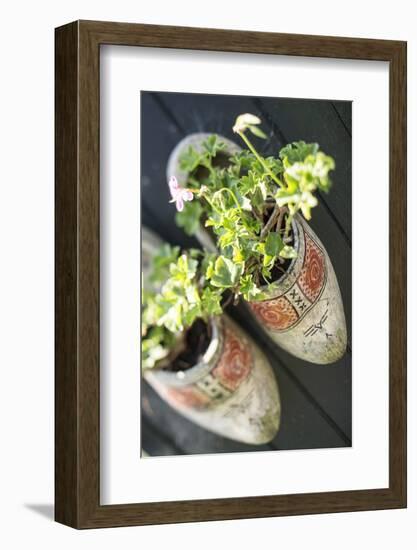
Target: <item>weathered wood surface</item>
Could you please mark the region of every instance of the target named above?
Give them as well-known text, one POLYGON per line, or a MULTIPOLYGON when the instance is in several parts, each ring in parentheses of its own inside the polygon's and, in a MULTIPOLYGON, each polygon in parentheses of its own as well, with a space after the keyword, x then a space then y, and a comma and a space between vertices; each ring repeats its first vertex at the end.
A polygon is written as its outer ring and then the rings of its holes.
POLYGON ((317 141, 324 151, 335 158, 334 186, 330 194, 321 197, 320 205, 314 210, 311 225, 325 246, 332 261, 342 293, 348 328, 348 351, 340 361, 331 365, 313 365, 290 356, 275 345, 268 338, 242 310, 229 312, 238 322, 252 334, 268 355, 279 383, 282 405, 282 421, 279 433, 269 445, 251 446, 234 442, 217 436, 189 422, 164 403, 145 382, 142 386, 142 446, 151 455, 185 454, 283 449, 338 447, 351 445, 351 157, 351 102, 312 100, 303 100, 147 92, 141 94, 141 189, 142 223, 152 229, 168 242, 185 246, 197 246, 196 241, 187 237, 174 224, 175 210, 170 203, 165 171, 169 155, 179 140, 188 134, 196 132, 217 132, 234 140, 238 140, 231 130, 235 117, 242 112, 251 112, 261 117, 268 136, 267 141, 257 140, 257 145, 262 153, 275 154, 282 145, 294 140, 317 141))

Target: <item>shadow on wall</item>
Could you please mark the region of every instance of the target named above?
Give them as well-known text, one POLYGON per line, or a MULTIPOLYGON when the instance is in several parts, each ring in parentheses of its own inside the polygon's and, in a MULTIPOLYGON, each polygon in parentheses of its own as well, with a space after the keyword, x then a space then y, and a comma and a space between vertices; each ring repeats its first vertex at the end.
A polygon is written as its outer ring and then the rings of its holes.
POLYGON ((51 521, 55 520, 54 519, 54 505, 52 504, 24 504, 25 508, 26 508, 42 516, 51 521))

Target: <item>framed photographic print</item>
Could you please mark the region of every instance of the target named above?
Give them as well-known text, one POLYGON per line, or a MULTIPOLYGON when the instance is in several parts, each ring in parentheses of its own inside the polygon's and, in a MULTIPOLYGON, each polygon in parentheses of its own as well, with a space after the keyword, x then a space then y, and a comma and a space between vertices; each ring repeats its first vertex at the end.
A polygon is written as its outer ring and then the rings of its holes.
POLYGON ((80 21, 56 29, 56 521, 77 528, 89 528, 395 508, 406 507, 406 42, 80 21))

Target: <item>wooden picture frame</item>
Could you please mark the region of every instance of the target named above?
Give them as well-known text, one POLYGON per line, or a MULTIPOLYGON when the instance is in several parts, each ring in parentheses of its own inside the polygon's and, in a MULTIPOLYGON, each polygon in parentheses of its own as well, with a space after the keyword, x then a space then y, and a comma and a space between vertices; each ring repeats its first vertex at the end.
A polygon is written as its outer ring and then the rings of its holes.
POLYGON ((56 329, 55 411, 56 487, 55 521, 77 528, 91 528, 322 513, 399 508, 406 507, 406 174, 406 42, 394 41, 252 32, 86 21, 77 21, 56 29, 56 329), (99 58, 100 46, 109 44, 183 49, 380 61, 389 61, 390 97, 390 243, 395 238, 395 254, 390 257, 389 398, 389 488, 304 494, 114 505, 100 505, 99 490, 100 401, 99 306, 99 200, 99 58))

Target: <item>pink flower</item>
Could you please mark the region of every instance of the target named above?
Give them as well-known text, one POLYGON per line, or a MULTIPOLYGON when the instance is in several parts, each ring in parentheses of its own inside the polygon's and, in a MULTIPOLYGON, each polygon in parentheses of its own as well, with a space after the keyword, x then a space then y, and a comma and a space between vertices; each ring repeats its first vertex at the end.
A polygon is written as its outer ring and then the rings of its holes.
POLYGON ((170 202, 172 203, 175 202, 177 210, 181 212, 184 207, 184 201, 189 201, 193 200, 193 194, 191 190, 180 187, 177 180, 175 176, 172 176, 169 181, 169 186, 172 199, 170 202))

